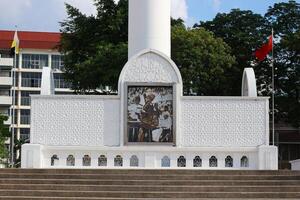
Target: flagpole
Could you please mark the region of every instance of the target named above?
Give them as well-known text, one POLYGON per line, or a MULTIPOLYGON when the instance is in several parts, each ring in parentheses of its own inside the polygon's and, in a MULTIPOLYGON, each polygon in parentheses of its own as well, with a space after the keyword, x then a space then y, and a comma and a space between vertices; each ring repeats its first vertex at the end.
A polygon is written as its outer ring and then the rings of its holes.
MULTIPOLYGON (((13 82, 12 91, 12 115, 11 124, 12 128, 11 130, 12 134, 11 141, 11 167, 15 166, 14 165, 14 148, 15 130, 15 105, 16 87, 16 72, 17 60, 16 51, 17 45, 15 48, 14 55, 14 59, 12 73, 13 82)), ((16 35, 17 29, 17 25, 16 28, 15 33, 16 35)))
POLYGON ((274 50, 273 46, 274 48, 273 42, 274 44, 274 31, 272 27, 272 55, 271 59, 272 71, 272 132, 273 146, 275 146, 275 112, 274 114, 275 110, 275 91, 274 74, 275 74, 274 69, 274 50))
POLYGON ((13 168, 14 162, 14 152, 15 128, 15 103, 16 87, 15 89, 16 83, 15 72, 17 59, 16 58, 16 54, 14 54, 14 64, 12 70, 12 77, 13 81, 12 92, 12 110, 11 127, 12 125, 11 132, 11 151, 10 155, 11 155, 10 163, 13 168))

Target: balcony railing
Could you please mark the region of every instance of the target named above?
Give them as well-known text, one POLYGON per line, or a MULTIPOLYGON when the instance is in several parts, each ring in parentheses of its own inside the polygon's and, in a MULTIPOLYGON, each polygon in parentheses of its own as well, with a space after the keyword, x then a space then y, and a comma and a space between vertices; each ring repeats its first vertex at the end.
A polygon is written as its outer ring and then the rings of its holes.
POLYGON ((0 87, 7 86, 12 86, 12 78, 10 77, 1 77, 0 75, 0 87))
POLYGON ((13 66, 13 59, 11 58, 0 58, 0 67, 3 68, 3 67, 10 68, 13 66))
POLYGON ((10 96, 4 96, 0 95, 0 105, 11 105, 12 103, 12 97, 10 96))

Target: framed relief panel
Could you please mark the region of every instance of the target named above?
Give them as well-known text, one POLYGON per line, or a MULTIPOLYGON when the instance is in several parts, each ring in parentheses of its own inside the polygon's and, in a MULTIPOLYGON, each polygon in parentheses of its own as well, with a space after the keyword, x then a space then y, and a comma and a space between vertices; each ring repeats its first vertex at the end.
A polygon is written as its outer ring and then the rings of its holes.
POLYGON ((125 143, 130 144, 175 144, 174 129, 175 116, 174 105, 174 86, 171 84, 149 84, 137 85, 128 83, 126 87, 127 91, 126 104, 125 109, 127 109, 125 120, 126 139, 125 143))

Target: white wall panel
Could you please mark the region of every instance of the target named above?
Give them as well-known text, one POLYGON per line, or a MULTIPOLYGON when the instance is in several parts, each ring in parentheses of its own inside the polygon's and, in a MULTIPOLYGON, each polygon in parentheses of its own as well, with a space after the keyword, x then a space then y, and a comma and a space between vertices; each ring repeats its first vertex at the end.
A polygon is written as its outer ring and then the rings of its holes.
POLYGON ((209 98, 193 97, 184 97, 181 103, 181 138, 182 146, 187 147, 209 147, 213 146, 232 147, 232 146, 239 147, 253 147, 265 144, 267 144, 268 132, 267 125, 268 117, 267 98, 231 98, 213 97, 209 98))
POLYGON ((79 96, 33 96, 31 104, 32 108, 31 127, 31 143, 49 145, 88 146, 104 146, 105 144, 110 145, 115 145, 118 143, 119 133, 118 129, 119 125, 118 115, 119 117, 119 101, 114 98, 105 97, 79 96), (104 132, 106 132, 107 138, 104 143, 104 132), (113 140, 117 138, 117 142, 113 140))

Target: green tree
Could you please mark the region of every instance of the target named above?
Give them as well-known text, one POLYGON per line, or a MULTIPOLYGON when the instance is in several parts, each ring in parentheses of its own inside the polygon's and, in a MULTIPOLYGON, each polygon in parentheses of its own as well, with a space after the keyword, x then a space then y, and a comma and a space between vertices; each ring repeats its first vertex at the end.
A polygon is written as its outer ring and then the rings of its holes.
POLYGON ((60 49, 65 56, 64 58, 66 71, 65 78, 70 81, 77 92, 87 92, 95 91, 102 86, 111 86, 116 90, 118 76, 127 59, 127 48, 128 16, 128 4, 127 0, 120 0, 116 5, 113 0, 95 0, 95 5, 97 8, 97 12, 96 16, 87 16, 83 14, 77 9, 68 4, 66 6, 68 17, 65 21, 61 22, 61 27, 62 37, 60 49))
POLYGON ((5 121, 9 118, 6 116, 4 116, 0 114, 0 161, 2 161, 8 158, 9 154, 6 147, 5 146, 5 142, 10 136, 9 127, 10 126, 4 125, 4 121, 5 121))
MULTIPOLYGON (((252 67, 255 60, 253 52, 263 43, 268 34, 271 35, 271 30, 266 30, 267 23, 263 16, 256 14, 249 10, 232 9, 230 13, 221 13, 217 14, 215 18, 211 21, 201 22, 199 24, 195 24, 194 27, 197 28, 201 27, 214 33, 218 37, 222 38, 231 48, 231 52, 236 58, 236 62, 231 69, 232 70, 227 71, 226 76, 228 81, 226 86, 231 89, 226 95, 241 95, 241 84, 236 83, 241 83, 243 70, 247 67, 252 67)), ((264 84, 269 82, 268 78, 269 70, 268 63, 265 63, 258 68, 254 69, 258 78, 259 76, 258 84, 264 84)))
POLYGON ((285 2, 274 4, 273 7, 269 7, 268 12, 264 15, 269 24, 269 29, 273 28, 275 39, 274 52, 276 72, 275 80, 276 98, 275 105, 276 103, 276 121, 286 121, 291 123, 298 127, 300 126, 300 99, 299 95, 300 91, 300 4, 295 1, 288 1, 290 2, 285 2))
POLYGON ((227 81, 226 73, 232 66, 235 62, 234 57, 230 55, 230 48, 219 38, 215 38, 212 33, 207 31, 202 28, 198 29, 187 29, 179 24, 172 28, 172 58, 178 66, 183 78, 184 86, 184 95, 223 95, 227 93, 228 86, 226 85, 227 81))
POLYGON ((201 22, 193 27, 203 27, 212 32, 218 37, 222 38, 232 49, 232 53, 236 58, 236 65, 234 65, 228 75, 230 80, 228 84, 232 89, 229 95, 239 95, 240 87, 239 83, 241 80, 243 68, 252 66, 256 74, 259 93, 264 96, 271 95, 272 90, 271 85, 272 81, 271 70, 271 59, 266 59, 262 62, 258 63, 254 57, 253 52, 266 42, 273 27, 275 35, 274 55, 276 72, 275 79, 276 101, 275 99, 276 117, 276 121, 281 120, 286 120, 293 123, 294 125, 299 126, 299 82, 299 44, 300 10, 299 3, 291 0, 288 2, 283 2, 275 4, 269 8, 264 17, 251 11, 243 11, 238 9, 234 9, 228 14, 219 14, 211 21, 201 22))

